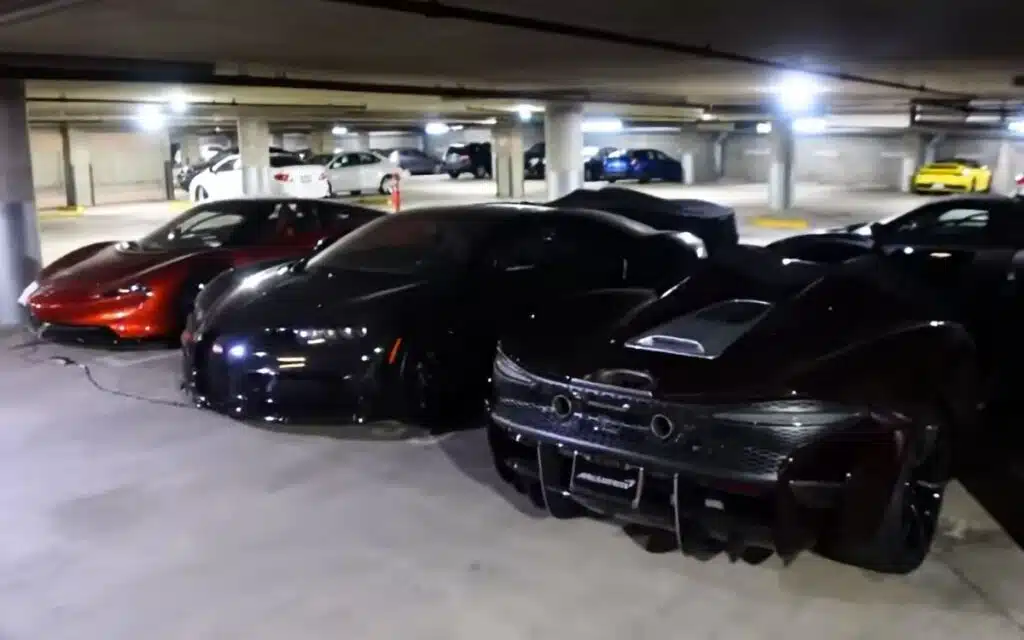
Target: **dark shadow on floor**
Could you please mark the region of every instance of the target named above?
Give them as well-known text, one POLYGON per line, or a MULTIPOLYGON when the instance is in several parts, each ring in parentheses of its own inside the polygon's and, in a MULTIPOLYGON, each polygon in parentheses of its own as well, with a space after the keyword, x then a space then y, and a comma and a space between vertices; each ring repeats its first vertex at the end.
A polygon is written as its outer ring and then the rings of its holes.
POLYGON ((976 463, 962 474, 960 481, 967 490, 1006 532, 1020 548, 1024 551, 1024 429, 1020 423, 1018 407, 1011 407, 1001 413, 1003 419, 991 421, 985 430, 986 436, 979 447, 976 463))

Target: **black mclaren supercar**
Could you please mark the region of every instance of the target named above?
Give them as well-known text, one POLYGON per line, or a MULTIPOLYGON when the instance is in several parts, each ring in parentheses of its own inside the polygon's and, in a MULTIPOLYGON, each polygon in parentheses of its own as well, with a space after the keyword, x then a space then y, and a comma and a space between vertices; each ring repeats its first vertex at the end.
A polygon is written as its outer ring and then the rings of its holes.
POLYGON ((682 552, 706 558, 721 552, 756 563, 776 553, 787 561, 808 548, 839 561, 883 572, 903 573, 915 570, 929 551, 946 485, 976 438, 980 380, 973 335, 951 316, 940 293, 874 254, 830 266, 782 257, 767 249, 740 247, 705 260, 690 277, 664 294, 636 287, 594 291, 550 305, 502 339, 494 364, 489 439, 498 473, 558 518, 596 512, 673 533, 682 552))

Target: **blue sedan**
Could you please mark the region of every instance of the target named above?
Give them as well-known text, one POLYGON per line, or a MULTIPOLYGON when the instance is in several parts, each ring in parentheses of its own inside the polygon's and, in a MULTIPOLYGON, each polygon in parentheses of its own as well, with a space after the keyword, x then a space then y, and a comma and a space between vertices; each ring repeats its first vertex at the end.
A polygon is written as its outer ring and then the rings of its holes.
POLYGON ((645 183, 655 180, 682 182, 683 178, 681 163, 663 152, 653 149, 628 149, 614 152, 604 160, 604 177, 609 182, 634 179, 641 183, 645 183))

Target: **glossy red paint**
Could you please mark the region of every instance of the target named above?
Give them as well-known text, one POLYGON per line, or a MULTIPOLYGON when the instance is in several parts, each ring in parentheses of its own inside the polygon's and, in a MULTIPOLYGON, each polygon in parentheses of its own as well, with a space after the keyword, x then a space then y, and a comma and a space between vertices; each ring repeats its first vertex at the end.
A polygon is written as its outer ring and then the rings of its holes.
POLYGON ((27 301, 28 310, 38 322, 72 327, 109 329, 117 338, 128 340, 175 337, 184 325, 184 296, 188 295, 187 288, 206 282, 223 270, 265 260, 297 258, 309 253, 319 240, 332 235, 325 232, 311 233, 289 233, 286 229, 259 246, 190 250, 142 251, 125 244, 101 243, 87 246, 66 255, 43 270, 38 280, 39 289, 27 301))

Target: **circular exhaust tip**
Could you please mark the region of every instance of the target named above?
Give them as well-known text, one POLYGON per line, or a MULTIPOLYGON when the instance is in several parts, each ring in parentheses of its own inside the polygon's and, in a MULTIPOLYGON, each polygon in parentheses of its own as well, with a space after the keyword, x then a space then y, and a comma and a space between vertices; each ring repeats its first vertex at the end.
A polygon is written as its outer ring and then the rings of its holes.
POLYGON ((650 429, 653 434, 660 439, 666 439, 672 436, 675 431, 675 426, 673 421, 665 415, 657 414, 651 420, 650 425, 650 429))
POLYGON ((552 398, 551 407, 557 418, 564 420, 571 416, 573 409, 573 405, 571 399, 564 395, 559 394, 552 398))

